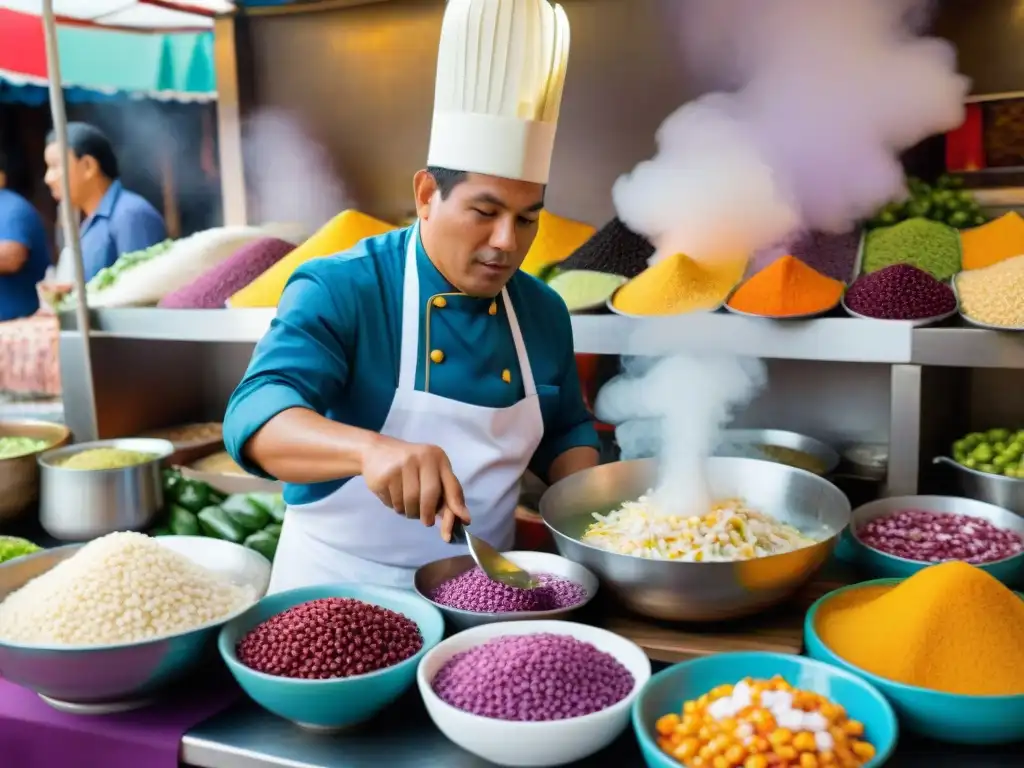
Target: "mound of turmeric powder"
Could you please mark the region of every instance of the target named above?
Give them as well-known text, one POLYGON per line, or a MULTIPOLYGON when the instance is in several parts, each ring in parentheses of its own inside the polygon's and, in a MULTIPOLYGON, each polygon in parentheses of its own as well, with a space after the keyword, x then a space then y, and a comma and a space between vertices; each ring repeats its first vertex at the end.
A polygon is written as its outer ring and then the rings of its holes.
POLYGON ((967 695, 1024 695, 1024 600, 987 573, 971 565, 956 560, 928 567, 894 586, 870 586, 848 589, 819 606, 814 627, 824 644, 848 663, 888 680, 949 693, 967 695))

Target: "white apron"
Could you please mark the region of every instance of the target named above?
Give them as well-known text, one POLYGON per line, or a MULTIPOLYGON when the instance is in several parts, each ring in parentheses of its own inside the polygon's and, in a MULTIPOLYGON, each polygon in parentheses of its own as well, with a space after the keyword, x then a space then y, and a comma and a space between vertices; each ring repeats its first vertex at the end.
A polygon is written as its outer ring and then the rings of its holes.
MULTIPOLYGON (((380 434, 409 442, 437 445, 444 450, 463 489, 472 521, 470 531, 501 551, 512 547, 520 480, 543 436, 543 423, 536 388, 520 328, 506 289, 501 294, 517 355, 526 397, 509 408, 488 408, 460 402, 414 389, 420 334, 420 293, 416 259, 419 228, 417 224, 410 235, 405 263, 399 379, 394 400, 380 434)), ((316 502, 288 507, 274 563, 269 592, 274 593, 308 585, 354 582, 411 589, 415 569, 434 560, 467 553, 464 546, 443 542, 438 525, 430 529, 387 508, 367 487, 362 477, 354 477, 333 493, 316 502)))

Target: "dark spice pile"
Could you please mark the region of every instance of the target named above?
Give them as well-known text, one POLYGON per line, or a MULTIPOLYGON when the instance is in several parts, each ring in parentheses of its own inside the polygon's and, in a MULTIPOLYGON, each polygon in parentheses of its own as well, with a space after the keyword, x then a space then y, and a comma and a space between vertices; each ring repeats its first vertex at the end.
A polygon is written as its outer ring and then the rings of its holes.
POLYGON ((838 235, 815 232, 809 232, 800 237, 790 248, 790 254, 816 270, 834 279, 849 283, 853 278, 861 237, 859 229, 848 233, 838 235))
POLYGON ((648 240, 629 229, 617 217, 610 221, 572 254, 558 265, 560 271, 579 270, 589 270, 619 275, 632 279, 648 268, 648 261, 656 249, 648 240))
POLYGON ((908 264, 896 264, 862 276, 851 285, 845 296, 846 306, 855 313, 875 319, 898 320, 917 320, 935 317, 955 311, 957 307, 956 297, 950 286, 937 280, 926 272, 908 264))

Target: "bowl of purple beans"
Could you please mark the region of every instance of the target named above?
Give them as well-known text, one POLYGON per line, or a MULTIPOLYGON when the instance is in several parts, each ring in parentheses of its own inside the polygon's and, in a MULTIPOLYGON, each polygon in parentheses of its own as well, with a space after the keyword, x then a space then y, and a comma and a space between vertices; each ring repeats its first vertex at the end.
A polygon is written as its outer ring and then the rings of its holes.
POLYGON ((443 641, 423 657, 417 669, 417 684, 429 716, 444 735, 460 747, 488 761, 505 766, 557 766, 584 759, 613 743, 629 725, 631 704, 651 676, 650 660, 638 645, 607 630, 569 621, 519 621, 484 625, 468 629, 443 641))
POLYGON ((600 580, 589 569, 558 555, 539 552, 520 551, 504 553, 506 558, 535 577, 541 585, 531 590, 518 589, 492 581, 474 562, 468 554, 432 562, 418 569, 414 578, 414 586, 419 595, 439 609, 453 629, 459 630, 495 622, 565 618, 586 605, 596 594, 600 580))
POLYGON ((895 264, 861 276, 847 289, 841 304, 850 316, 862 319, 900 321, 918 327, 934 324, 953 317, 958 311, 958 302, 955 292, 949 284, 938 280, 923 270, 908 264, 895 264))
POLYGON ((850 532, 857 563, 874 578, 905 578, 930 565, 951 560, 960 560, 972 564, 1011 586, 1018 586, 1024 576, 1024 518, 994 505, 967 498, 925 495, 884 498, 866 504, 853 511, 850 532))

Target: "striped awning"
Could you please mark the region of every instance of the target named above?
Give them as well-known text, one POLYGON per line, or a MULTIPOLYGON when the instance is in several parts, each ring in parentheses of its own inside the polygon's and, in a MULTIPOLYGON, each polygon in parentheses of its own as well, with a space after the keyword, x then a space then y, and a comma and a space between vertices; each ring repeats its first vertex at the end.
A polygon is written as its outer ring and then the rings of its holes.
MULTIPOLYGON (((140 98, 180 101, 209 101, 216 98, 212 32, 200 27, 212 25, 212 16, 197 16, 194 31, 130 31, 126 28, 108 28, 76 16, 62 21, 58 28, 58 41, 66 97, 69 102, 140 98)), ((37 14, 5 7, 34 5, 28 0, 0 0, 0 100, 36 104, 46 103, 47 76, 44 35, 40 18, 37 14)), ((153 8, 157 15, 137 17, 167 24, 180 21, 181 13, 161 8, 153 8)), ((80 15, 88 5, 113 5, 113 0, 64 0, 80 15)), ((120 2, 121 10, 107 15, 126 22, 125 2, 120 2)), ((180 28, 164 25, 160 30, 180 28)))

